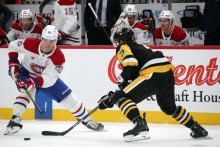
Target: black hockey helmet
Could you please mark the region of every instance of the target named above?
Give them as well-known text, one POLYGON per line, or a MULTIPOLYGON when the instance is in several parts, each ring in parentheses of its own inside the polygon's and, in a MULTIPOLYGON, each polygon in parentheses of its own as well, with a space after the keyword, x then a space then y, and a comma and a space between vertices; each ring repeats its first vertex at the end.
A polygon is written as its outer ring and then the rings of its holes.
POLYGON ((120 42, 121 40, 126 41, 132 41, 133 39, 133 35, 134 35, 133 31, 129 28, 122 28, 118 29, 114 34, 113 39, 115 45, 117 46, 120 42))

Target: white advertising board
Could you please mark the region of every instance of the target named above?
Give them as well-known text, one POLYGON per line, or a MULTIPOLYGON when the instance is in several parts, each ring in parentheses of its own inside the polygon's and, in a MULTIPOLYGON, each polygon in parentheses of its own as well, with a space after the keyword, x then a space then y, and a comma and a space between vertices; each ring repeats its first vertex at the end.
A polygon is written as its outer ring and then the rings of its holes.
MULTIPOLYGON (((195 112, 220 113, 220 91, 219 87, 220 83, 220 49, 211 49, 203 47, 203 49, 193 49, 193 47, 189 47, 185 49, 176 47, 171 49, 160 49, 176 67, 175 71, 176 85, 176 99, 177 105, 183 105, 189 112, 195 112)), ((97 106, 97 102, 102 95, 106 94, 109 90, 113 90, 117 89, 117 78, 116 78, 121 71, 119 64, 115 57, 115 49, 103 47, 103 49, 97 49, 94 47, 82 47, 70 47, 62 49, 66 58, 65 68, 61 74, 61 79, 72 89, 73 93, 80 98, 89 110, 97 106)), ((0 87, 1 91, 0 102, 0 108, 12 108, 13 101, 17 94, 17 90, 13 81, 7 74, 8 68, 8 62, 7 49, 1 48, 0 50, 1 70, 0 74, 1 80, 0 87)), ((155 99, 155 97, 152 99, 148 98, 137 106, 143 111, 160 111, 155 99)), ((54 102, 53 105, 53 109, 64 109, 54 102)), ((33 107, 32 103, 29 108, 33 107)), ((113 109, 118 110, 115 106, 113 109)))

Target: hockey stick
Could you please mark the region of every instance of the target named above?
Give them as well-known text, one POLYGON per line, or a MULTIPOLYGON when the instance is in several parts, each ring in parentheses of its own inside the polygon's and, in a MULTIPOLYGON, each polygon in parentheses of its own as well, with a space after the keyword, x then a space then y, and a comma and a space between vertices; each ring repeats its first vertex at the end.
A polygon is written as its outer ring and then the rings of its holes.
POLYGON ((113 44, 112 43, 112 42, 108 34, 105 29, 102 25, 99 19, 98 18, 98 17, 91 4, 92 3, 88 3, 88 5, 93 13, 95 17, 97 20, 97 21, 103 30, 105 34, 109 41, 109 43, 113 44))
MULTIPOLYGON (((44 114, 46 111, 47 106, 47 102, 45 102, 45 107, 43 111, 41 111, 39 107, 34 100, 30 93, 26 88, 27 87, 23 87, 29 98, 30 98, 32 102, 35 106, 41 115, 45 115, 44 114)), ((20 76, 16 76, 18 82, 21 82, 20 78, 18 77, 20 76)))
MULTIPOLYGON (((79 124, 84 121, 84 120, 95 112, 99 107, 99 105, 97 106, 85 116, 81 119, 68 129, 65 131, 61 132, 47 131, 42 131, 42 135, 47 136, 63 136, 69 132, 79 124)), ((97 102, 99 103, 99 104, 105 100, 112 98, 114 94, 113 95, 104 97, 104 98, 97 102)))
MULTIPOLYGON (((46 5, 52 0, 45 0, 40 4, 39 8, 39 12, 42 13, 45 6, 46 5)), ((43 22, 43 18, 41 21, 41 25, 42 29, 43 31, 43 29, 47 24, 43 22)))

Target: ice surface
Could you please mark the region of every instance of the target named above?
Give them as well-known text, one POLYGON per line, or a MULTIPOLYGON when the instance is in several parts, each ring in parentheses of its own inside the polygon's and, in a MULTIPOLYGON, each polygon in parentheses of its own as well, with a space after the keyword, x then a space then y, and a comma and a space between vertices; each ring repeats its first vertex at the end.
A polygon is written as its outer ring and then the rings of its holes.
POLYGON ((149 124, 151 139, 142 141, 135 142, 131 142, 127 143, 123 141, 123 133, 132 128, 134 126, 130 123, 108 123, 104 122, 106 132, 95 132, 86 128, 86 127, 81 124, 64 136, 42 136, 41 132, 45 130, 56 131, 63 131, 67 129, 72 126, 76 122, 64 121, 36 121, 38 120, 30 121, 22 121, 23 129, 16 134, 8 136, 3 135, 4 132, 9 121, 7 120, 0 120, 0 147, 220 147, 220 126, 204 126, 208 131, 210 135, 214 139, 208 139, 202 140, 194 139, 190 137, 190 130, 180 125, 156 124, 149 124), (24 138, 32 138, 28 141, 25 141, 24 138))

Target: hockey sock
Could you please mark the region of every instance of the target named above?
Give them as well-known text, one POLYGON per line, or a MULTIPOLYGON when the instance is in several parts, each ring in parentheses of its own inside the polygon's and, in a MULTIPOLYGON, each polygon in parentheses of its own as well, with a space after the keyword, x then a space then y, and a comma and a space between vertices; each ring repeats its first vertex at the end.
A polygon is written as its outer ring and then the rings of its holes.
POLYGON ((124 98, 120 98, 117 103, 116 103, 122 112, 130 121, 135 122, 137 118, 141 118, 139 111, 135 102, 134 102, 130 99, 123 97, 124 98))
POLYGON ((175 119, 181 124, 187 127, 188 128, 189 128, 193 125, 194 121, 194 120, 190 113, 186 111, 186 109, 184 107, 180 106, 178 106, 176 110, 172 115, 173 118, 175 119))
POLYGON ((21 95, 17 97, 16 97, 13 107, 13 115, 17 115, 17 116, 21 117, 25 110, 28 104, 30 103, 29 98, 25 97, 27 96, 21 95))
MULTIPOLYGON (((78 119, 82 119, 84 116, 88 114, 85 107, 81 101, 79 101, 77 97, 71 94, 69 95, 65 98, 65 99, 60 102, 60 104, 61 104, 71 112, 73 116, 74 116, 78 119)), ((88 117, 88 118, 83 121, 86 122, 91 119, 89 118, 91 117, 88 117)))

